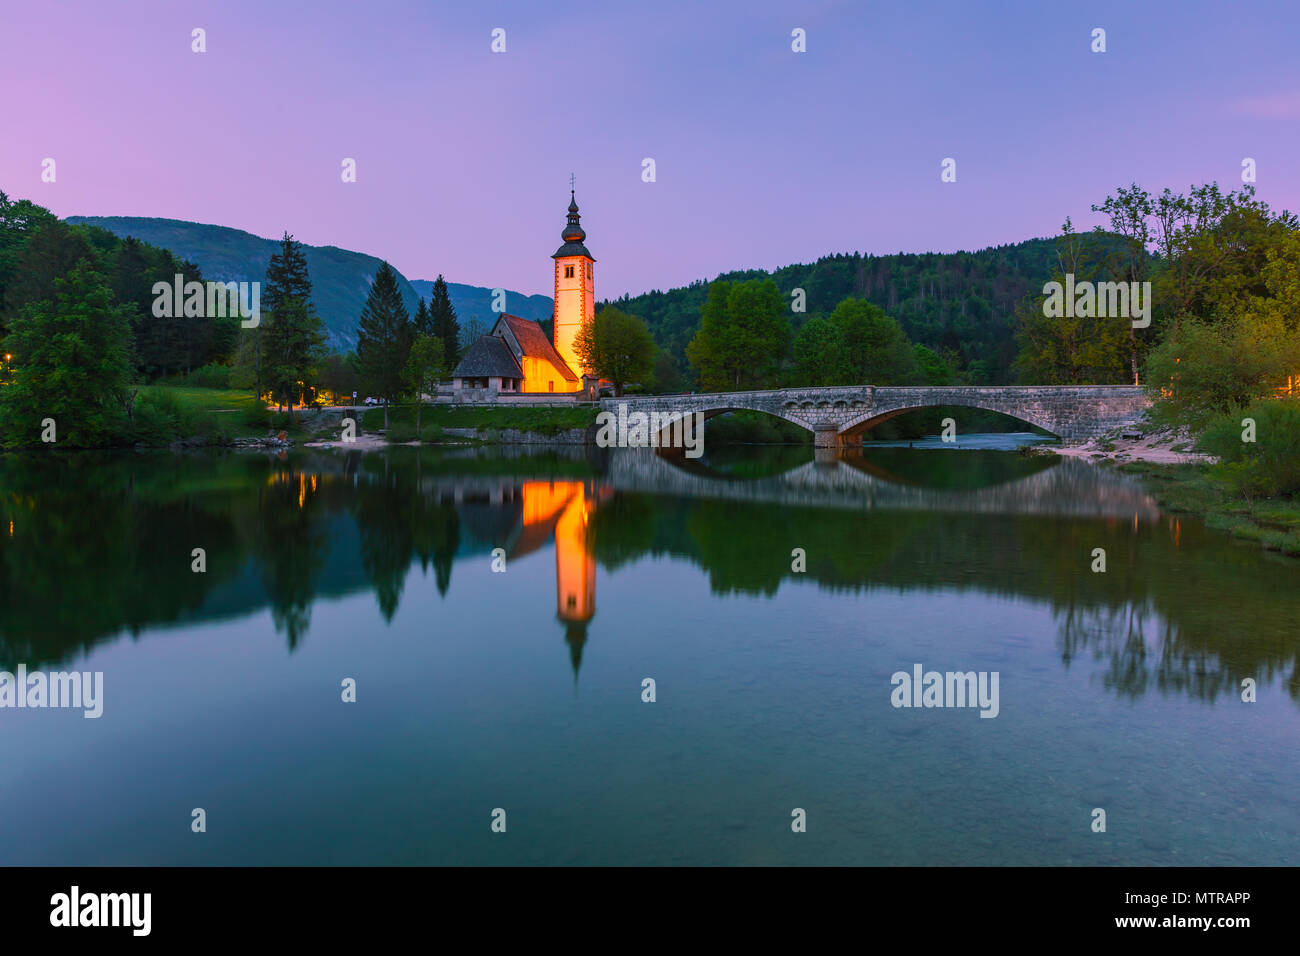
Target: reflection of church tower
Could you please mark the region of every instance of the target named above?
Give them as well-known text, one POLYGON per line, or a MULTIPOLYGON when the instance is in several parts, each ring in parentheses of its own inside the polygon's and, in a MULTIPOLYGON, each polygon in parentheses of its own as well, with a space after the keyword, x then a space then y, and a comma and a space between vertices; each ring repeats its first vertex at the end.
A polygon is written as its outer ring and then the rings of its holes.
POLYGON ((587 235, 579 223, 580 218, 576 200, 571 192, 567 223, 562 232, 564 243, 553 256, 555 267, 553 328, 553 342, 555 349, 576 375, 582 376, 585 372, 576 350, 576 340, 584 323, 590 321, 594 314, 594 259, 583 243, 587 235))
POLYGON ((569 645, 575 680, 581 663, 582 650, 586 640, 586 629, 595 612, 595 562, 589 547, 588 525, 589 513, 587 498, 584 489, 572 498, 557 521, 555 533, 556 563, 557 617, 566 624, 566 641, 569 645))
POLYGON ((579 481, 527 481, 520 488, 522 529, 512 548, 512 557, 537 551, 553 533, 556 558, 556 588, 557 618, 564 624, 576 681, 587 636, 587 626, 595 614, 595 562, 592 552, 589 522, 598 501, 596 488, 579 481))

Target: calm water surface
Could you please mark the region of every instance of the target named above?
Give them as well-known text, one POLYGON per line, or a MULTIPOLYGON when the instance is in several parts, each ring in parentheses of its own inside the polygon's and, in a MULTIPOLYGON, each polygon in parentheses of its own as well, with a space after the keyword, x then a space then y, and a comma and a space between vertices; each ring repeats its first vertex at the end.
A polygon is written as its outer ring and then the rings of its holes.
POLYGON ((809 448, 721 449, 696 462, 634 451, 484 449, 159 455, 0 458, 0 669, 103 671, 104 714, 95 721, 74 710, 0 709, 0 861, 12 864, 830 863, 837 864, 1290 864, 1299 859, 1300 565, 1162 513, 1140 485, 1082 462, 1025 458, 1008 451, 883 448, 819 460, 809 448), (999 672, 1000 714, 988 720, 969 708, 894 709, 891 674, 924 670, 999 672), (792 809, 807 810, 807 833, 791 833, 792 809), (1091 832, 1092 808, 1106 809, 1107 833, 1091 832), (194 807, 207 810, 207 833, 190 831, 194 807), (507 811, 507 833, 491 832, 493 808, 507 811), (1241 702, 1242 679, 1256 681, 1258 702, 1241 702), (1106 549, 1107 572, 1091 572, 1093 549, 1106 549), (206 549, 206 572, 191 571, 193 548, 206 549), (356 680, 356 703, 341 702, 343 679, 356 680), (642 702, 643 678, 656 681, 656 702, 642 702), (794 548, 806 553, 806 572, 791 571, 794 548))

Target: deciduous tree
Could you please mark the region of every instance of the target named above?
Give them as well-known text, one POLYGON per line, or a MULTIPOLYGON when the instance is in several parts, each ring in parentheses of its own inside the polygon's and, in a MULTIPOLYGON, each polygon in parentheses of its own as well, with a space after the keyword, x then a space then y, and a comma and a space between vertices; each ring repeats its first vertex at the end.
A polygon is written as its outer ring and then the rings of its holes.
POLYGON ((418 439, 420 435, 423 400, 423 392, 434 393, 444 370, 443 341, 429 334, 418 334, 412 341, 405 370, 405 375, 408 386, 413 392, 416 405, 416 434, 418 439))
POLYGON ((586 371, 614 383, 616 394, 621 396, 626 383, 648 379, 654 367, 656 347, 647 327, 641 319, 627 314, 611 306, 607 306, 590 321, 583 325, 575 341, 575 348, 586 371))

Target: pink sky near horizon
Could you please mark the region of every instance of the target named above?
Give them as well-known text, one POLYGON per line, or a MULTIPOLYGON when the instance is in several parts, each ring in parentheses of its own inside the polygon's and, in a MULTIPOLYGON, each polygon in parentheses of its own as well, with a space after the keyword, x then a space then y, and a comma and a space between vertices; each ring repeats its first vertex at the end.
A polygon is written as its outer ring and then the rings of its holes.
POLYGON ((286 229, 312 245, 334 245, 385 258, 406 275, 547 294, 573 171, 601 299, 682 285, 732 269, 773 268, 838 252, 916 252, 982 248, 1055 233, 1067 215, 1081 228, 1101 221, 1088 207, 1131 180, 1155 190, 1212 180, 1238 189, 1243 156, 1257 160, 1259 196, 1277 208, 1300 209, 1300 71, 1294 54, 1300 11, 1284 3, 1091 4, 1084 12, 1008 2, 991 13, 967 3, 921 2, 904 8, 842 2, 619 5, 606 3, 448 5, 380 0, 365 4, 67 2, 5 6, 6 57, 0 63, 0 189, 68 215, 156 216, 227 225, 273 239, 286 229), (340 163, 347 156, 358 161, 358 182, 341 183, 340 163), (1089 52, 1092 28, 1107 29, 1107 53, 1089 52), (939 182, 944 157, 957 159, 958 182, 939 182), (490 52, 492 28, 506 29, 507 53, 490 52), (792 53, 790 31, 806 29, 808 53, 792 53), (206 29, 207 53, 190 52, 193 27, 206 29), (44 157, 57 160, 57 182, 40 182, 44 157), (642 158, 656 159, 657 182, 641 182, 642 158))

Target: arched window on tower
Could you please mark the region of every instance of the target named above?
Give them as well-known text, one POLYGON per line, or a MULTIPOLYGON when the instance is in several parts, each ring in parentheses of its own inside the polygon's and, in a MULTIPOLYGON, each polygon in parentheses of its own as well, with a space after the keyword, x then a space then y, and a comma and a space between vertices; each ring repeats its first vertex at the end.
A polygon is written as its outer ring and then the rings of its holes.
POLYGON ((565 278, 574 278, 575 274, 574 266, 569 265, 565 267, 565 278))

